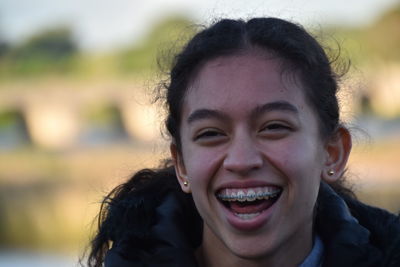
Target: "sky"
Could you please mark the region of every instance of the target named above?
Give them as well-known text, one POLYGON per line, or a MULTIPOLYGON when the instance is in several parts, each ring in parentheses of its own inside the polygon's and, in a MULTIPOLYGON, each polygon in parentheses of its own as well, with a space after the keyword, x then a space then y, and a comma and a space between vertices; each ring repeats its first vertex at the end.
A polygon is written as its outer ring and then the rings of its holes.
POLYGON ((91 51, 107 50, 117 46, 121 46, 140 40, 158 22, 174 14, 183 14, 197 22, 206 24, 217 17, 246 18, 257 16, 275 16, 295 21, 307 25, 338 24, 342 25, 359 26, 370 24, 383 12, 388 8, 399 2, 399 0, 0 0, 0 37, 11 42, 17 42, 27 38, 36 32, 61 25, 67 25, 71 27, 79 44, 83 49, 91 51))

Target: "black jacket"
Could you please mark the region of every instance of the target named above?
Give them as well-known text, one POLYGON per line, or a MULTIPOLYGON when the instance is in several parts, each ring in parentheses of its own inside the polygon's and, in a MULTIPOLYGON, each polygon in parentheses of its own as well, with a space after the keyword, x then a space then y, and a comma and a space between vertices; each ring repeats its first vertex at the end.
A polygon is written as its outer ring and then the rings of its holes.
MULTIPOLYGON (((160 192, 153 190, 153 196, 148 193, 135 199, 130 200, 128 219, 124 222, 125 227, 116 234, 112 249, 106 254, 105 267, 158 266, 179 266, 186 267, 197 266, 194 256, 194 249, 199 246, 201 234, 201 221, 190 199, 178 190, 170 190, 161 199, 155 195, 160 192)), ((325 251, 323 263, 323 267, 370 267, 374 266, 400 267, 400 221, 398 217, 386 211, 366 205, 354 199, 340 197, 327 185, 322 182, 317 205, 317 212, 315 225, 316 231, 323 241, 325 251)))

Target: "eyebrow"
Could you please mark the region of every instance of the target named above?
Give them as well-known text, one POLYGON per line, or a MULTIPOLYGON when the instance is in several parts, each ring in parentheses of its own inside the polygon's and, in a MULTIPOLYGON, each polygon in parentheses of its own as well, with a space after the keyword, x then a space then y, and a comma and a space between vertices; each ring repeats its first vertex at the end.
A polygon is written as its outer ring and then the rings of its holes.
POLYGON ((187 121, 189 124, 193 123, 194 121, 212 118, 220 119, 223 120, 228 118, 229 117, 225 114, 219 111, 211 109, 198 109, 191 113, 188 118, 187 121))
MULTIPOLYGON (((257 117, 264 113, 274 111, 288 111, 292 113, 298 114, 299 112, 297 108, 292 104, 286 101, 277 101, 275 102, 271 102, 260 106, 256 106, 254 110, 251 113, 251 117, 257 117)), ((187 120, 188 124, 190 124, 196 121, 206 119, 215 118, 213 119, 225 120, 230 119, 228 115, 222 112, 216 110, 210 109, 199 109, 192 112, 189 116, 187 120)))
POLYGON ((292 104, 286 101, 275 101, 277 102, 272 102, 264 104, 265 105, 257 106, 251 113, 251 117, 256 117, 262 114, 263 113, 274 111, 287 111, 292 113, 297 114, 299 113, 298 109, 292 104))

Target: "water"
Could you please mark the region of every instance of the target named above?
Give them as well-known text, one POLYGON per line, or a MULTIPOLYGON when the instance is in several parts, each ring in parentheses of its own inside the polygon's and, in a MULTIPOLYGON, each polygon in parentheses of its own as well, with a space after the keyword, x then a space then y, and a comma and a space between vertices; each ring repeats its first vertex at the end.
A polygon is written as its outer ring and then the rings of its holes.
POLYGON ((61 267, 71 267, 78 266, 78 260, 70 256, 60 255, 48 253, 41 253, 22 251, 0 251, 0 267, 55 267, 53 266, 61 267))

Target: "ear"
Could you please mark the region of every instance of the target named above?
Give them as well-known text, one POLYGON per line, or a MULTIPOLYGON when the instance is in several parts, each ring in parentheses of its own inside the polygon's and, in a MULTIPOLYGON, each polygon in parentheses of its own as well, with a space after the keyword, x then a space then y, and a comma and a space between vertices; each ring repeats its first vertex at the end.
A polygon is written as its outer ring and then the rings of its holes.
POLYGON ((177 178, 183 192, 187 193, 191 193, 190 185, 189 181, 187 177, 186 170, 181 154, 178 150, 175 142, 171 142, 170 147, 170 152, 174 163, 175 171, 177 178))
POLYGON ((321 175, 323 180, 328 183, 332 183, 339 179, 343 175, 348 160, 352 145, 351 135, 348 129, 344 127, 340 127, 335 135, 331 139, 327 141, 325 149, 326 149, 327 155, 325 161, 325 165, 321 175))

